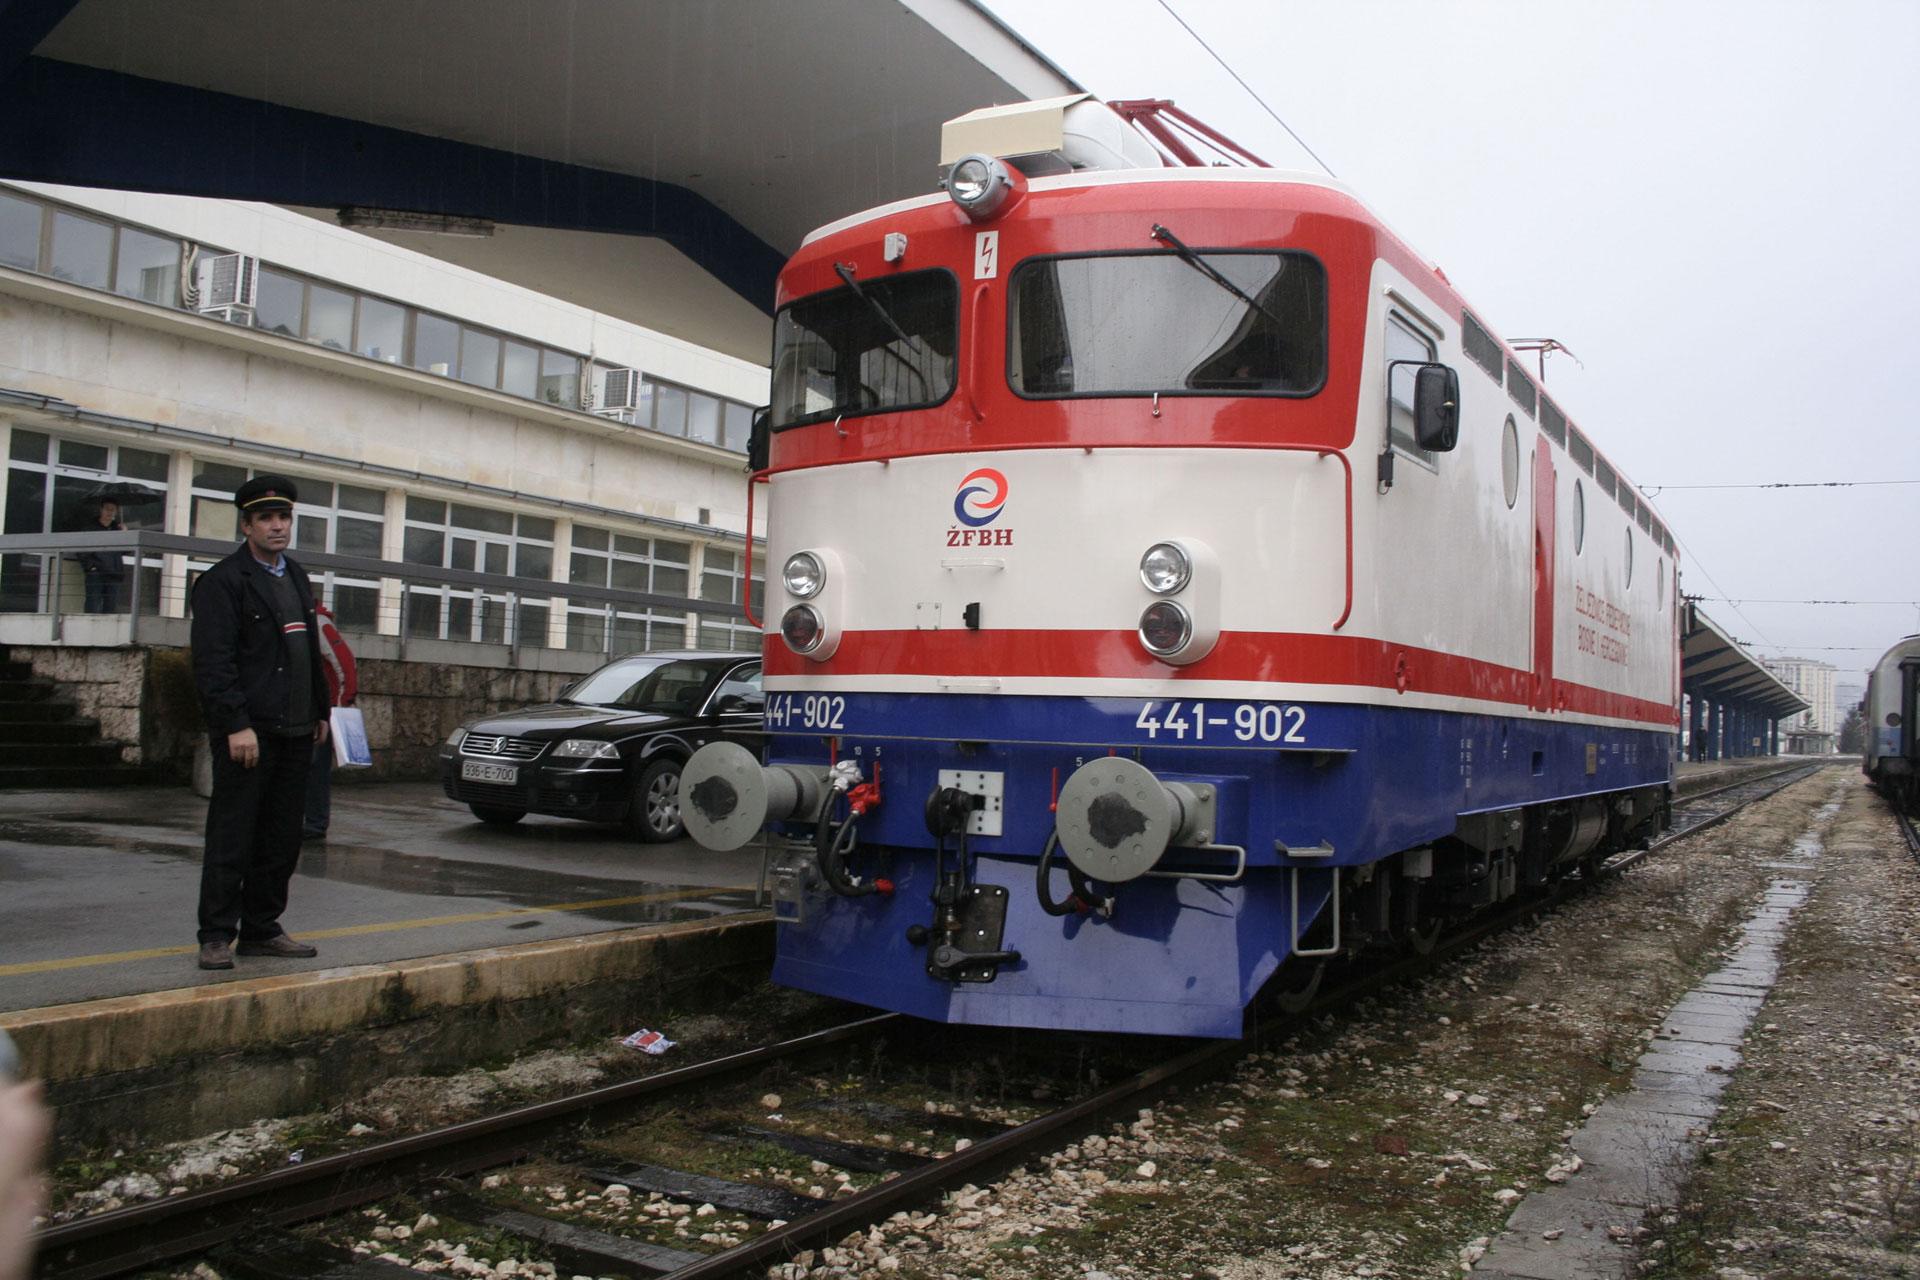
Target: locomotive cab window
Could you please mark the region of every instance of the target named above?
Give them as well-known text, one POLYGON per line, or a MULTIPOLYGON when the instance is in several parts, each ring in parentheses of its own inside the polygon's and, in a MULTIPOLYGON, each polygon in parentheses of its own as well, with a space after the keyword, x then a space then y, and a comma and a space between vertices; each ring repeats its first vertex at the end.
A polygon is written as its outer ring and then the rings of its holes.
POLYGON ((1416 375, 1421 365, 1436 360, 1435 344, 1400 314, 1390 314, 1386 328, 1384 355, 1388 370, 1388 429, 1391 446, 1397 452, 1430 469, 1436 469, 1437 453, 1419 447, 1415 430, 1415 393, 1416 375))
POLYGON ((1251 395, 1306 396, 1317 392, 1325 379, 1327 335, 1325 272, 1316 258, 1297 252, 1198 252, 1189 259, 1170 251, 1029 259, 1012 274, 1008 378, 1014 391, 1028 398, 1152 395, 1251 395))
POLYGON ((864 281, 856 276, 848 285, 798 300, 780 311, 775 322, 770 423, 773 430, 826 420, 939 405, 954 389, 958 327, 958 286, 953 274, 940 269, 864 281))

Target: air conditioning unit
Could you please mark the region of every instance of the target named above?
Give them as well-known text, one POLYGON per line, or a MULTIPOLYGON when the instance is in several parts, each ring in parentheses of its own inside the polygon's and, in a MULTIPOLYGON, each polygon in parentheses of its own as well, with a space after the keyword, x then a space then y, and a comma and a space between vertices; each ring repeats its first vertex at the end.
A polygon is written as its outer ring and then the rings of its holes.
POLYGON ((219 321, 240 326, 250 327, 254 326, 255 316, 253 309, 249 307, 232 306, 216 308, 203 308, 199 314, 219 321))
POLYGON ((615 411, 631 411, 637 409, 641 401, 642 376, 638 370, 630 368, 615 368, 606 370, 602 378, 597 412, 611 416, 615 411))
POLYGON ((225 254, 202 259, 198 265, 199 310, 204 314, 235 307, 251 309, 256 305, 259 260, 249 255, 225 254))

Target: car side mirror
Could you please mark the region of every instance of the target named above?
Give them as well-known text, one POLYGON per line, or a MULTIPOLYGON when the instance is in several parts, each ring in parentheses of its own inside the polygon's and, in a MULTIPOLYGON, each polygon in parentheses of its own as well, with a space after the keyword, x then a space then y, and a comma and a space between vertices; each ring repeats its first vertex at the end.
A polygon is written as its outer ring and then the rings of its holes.
POLYGON ((567 684, 561 687, 554 696, 556 700, 562 700, 570 696, 578 684, 578 680, 567 684))
POLYGON ((718 713, 735 713, 758 712, 764 709, 764 700, 744 695, 724 695, 715 706, 718 713))
POLYGON ((1424 364, 1417 368, 1415 375, 1415 438, 1420 448, 1432 452, 1447 452, 1456 448, 1459 425, 1459 387, 1457 374, 1451 367, 1441 364, 1424 364))

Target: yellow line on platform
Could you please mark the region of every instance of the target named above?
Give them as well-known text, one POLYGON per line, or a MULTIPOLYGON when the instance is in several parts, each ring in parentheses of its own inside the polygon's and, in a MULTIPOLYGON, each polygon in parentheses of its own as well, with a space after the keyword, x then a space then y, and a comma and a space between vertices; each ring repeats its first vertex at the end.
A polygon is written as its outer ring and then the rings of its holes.
MULTIPOLYGON (((752 886, 719 886, 665 891, 632 896, 530 907, 505 908, 489 911, 315 930, 302 930, 298 936, 303 940, 331 939, 413 929, 478 922, 552 912, 572 912, 683 900, 729 892, 753 892, 752 886)), ((44 961, 0 965, 0 977, 19 976, 147 959, 195 954, 199 947, 194 944, 44 961)))

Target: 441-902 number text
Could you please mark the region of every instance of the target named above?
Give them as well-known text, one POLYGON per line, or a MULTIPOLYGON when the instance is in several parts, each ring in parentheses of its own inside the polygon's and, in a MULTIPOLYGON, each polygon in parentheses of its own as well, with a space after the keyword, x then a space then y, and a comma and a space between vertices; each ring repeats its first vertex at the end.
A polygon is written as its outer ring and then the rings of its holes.
POLYGON ((1305 708, 1288 704, 1217 704, 1178 701, 1166 704, 1151 702, 1142 707, 1134 723, 1150 740, 1252 742, 1307 745, 1305 708))

